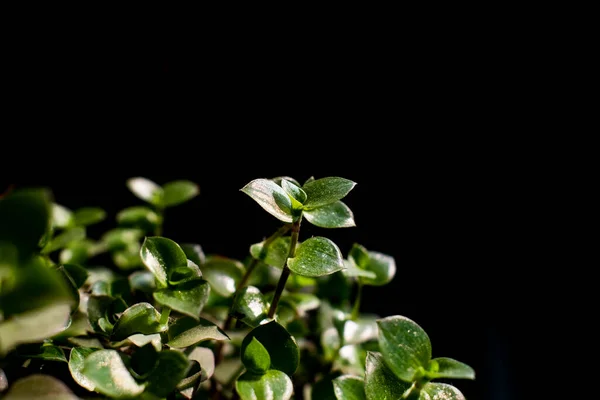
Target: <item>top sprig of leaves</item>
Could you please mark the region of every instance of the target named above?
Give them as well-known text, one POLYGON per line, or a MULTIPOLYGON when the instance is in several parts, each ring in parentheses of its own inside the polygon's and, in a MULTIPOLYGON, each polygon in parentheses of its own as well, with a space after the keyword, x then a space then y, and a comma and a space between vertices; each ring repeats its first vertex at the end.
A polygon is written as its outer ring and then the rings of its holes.
POLYGON ((271 179, 258 178, 245 185, 241 190, 257 202, 262 208, 281 221, 290 223, 303 217, 309 222, 316 226, 324 228, 338 228, 355 226, 354 216, 350 208, 341 201, 354 187, 356 183, 350 180, 339 177, 327 177, 318 179, 310 178, 302 185, 292 178, 288 177, 279 177, 271 179))
POLYGON ((140 199, 158 208, 172 207, 188 201, 195 197, 199 194, 199 186, 193 182, 186 180, 178 180, 169 182, 161 186, 153 181, 143 177, 135 177, 127 180, 126 185, 132 193, 140 199))

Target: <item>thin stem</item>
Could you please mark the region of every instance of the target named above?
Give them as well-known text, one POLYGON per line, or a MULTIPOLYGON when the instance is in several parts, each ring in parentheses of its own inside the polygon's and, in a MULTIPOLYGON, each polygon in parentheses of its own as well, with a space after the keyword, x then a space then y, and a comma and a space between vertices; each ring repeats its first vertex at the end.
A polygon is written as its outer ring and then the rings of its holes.
POLYGON ((301 215, 297 220, 293 222, 292 227, 291 240, 289 253, 285 263, 279 280, 276 289, 268 314, 268 318, 272 319, 276 312, 279 301, 286 284, 288 278, 291 272, 287 264, 287 259, 295 257, 295 249, 298 241, 301 221, 301 215))
POLYGON ((156 212, 158 215, 158 221, 155 227, 154 234, 156 236, 161 236, 162 234, 163 228, 164 212, 164 208, 162 207, 158 207, 156 208, 156 212))
POLYGON ((165 305, 162 309, 160 319, 160 325, 167 325, 168 323, 169 317, 171 310, 171 308, 166 306, 165 305))
POLYGON ((358 279, 357 293, 353 306, 351 317, 352 320, 356 320, 358 318, 361 302, 363 285, 360 279, 358 279))

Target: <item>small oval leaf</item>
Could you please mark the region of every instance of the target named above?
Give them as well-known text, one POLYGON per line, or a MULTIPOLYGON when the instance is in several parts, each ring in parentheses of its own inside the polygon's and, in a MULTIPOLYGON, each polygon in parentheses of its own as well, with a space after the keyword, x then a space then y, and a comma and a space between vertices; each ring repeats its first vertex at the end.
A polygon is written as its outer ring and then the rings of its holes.
POLYGON ((106 218, 106 211, 100 208, 96 207, 83 207, 74 211, 73 216, 75 225, 84 226, 92 225, 98 223, 102 221, 106 218))
POLYGON ((475 372, 473 368, 466 364, 451 358, 439 357, 431 360, 431 363, 436 365, 435 371, 431 371, 431 367, 426 375, 432 379, 444 378, 453 379, 468 379, 475 380, 475 372))
POLYGON ((201 312, 209 297, 210 289, 208 282, 202 279, 196 279, 178 285, 175 287, 159 290, 153 293, 153 298, 163 306, 167 306, 177 311, 194 318, 198 319, 201 312))
POLYGON ((250 249, 250 253, 254 258, 264 262, 265 264, 282 269, 288 257, 291 243, 291 237, 287 236, 285 237, 280 237, 276 239, 267 246, 265 241, 251 245, 250 249))
POLYGON ((240 261, 224 257, 209 257, 201 268, 203 276, 209 283, 212 289, 218 294, 224 297, 230 297, 235 293, 238 282, 242 279, 244 272, 244 266, 240 261))
POLYGON ((187 265, 187 258, 184 252, 178 244, 172 240, 164 237, 155 236, 151 237, 146 237, 143 243, 140 251, 141 259, 145 266, 153 273, 159 284, 159 286, 168 287, 168 281, 169 271, 174 268, 187 265))
POLYGON ((148 376, 146 380, 147 384, 146 391, 151 393, 161 398, 165 398, 175 389, 177 385, 186 375, 190 367, 187 357, 181 352, 173 350, 162 350, 158 355, 157 365, 148 376))
POLYGON ((293 385, 289 376, 282 372, 277 370, 270 370, 263 374, 252 374, 250 371, 245 373, 237 379, 235 384, 236 390, 242 400, 288 400, 292 397, 293 391, 293 385))
POLYGON ((133 305, 125 310, 114 326, 111 338, 112 340, 117 341, 123 340, 134 334, 150 334, 160 332, 165 330, 165 327, 160 324, 160 313, 149 303, 143 302, 133 305))
POLYGON ((230 340, 226 333, 213 323, 205 319, 201 318, 197 320, 190 317, 183 317, 176 320, 174 324, 170 326, 168 333, 169 340, 167 345, 174 348, 185 348, 207 340, 230 340))
POLYGON ((195 263, 198 266, 202 266, 206 261, 206 257, 201 245, 192 243, 181 243, 180 246, 186 255, 188 259, 195 263))
POLYGON ((313 237, 303 242, 298 248, 295 257, 288 259, 288 266, 292 272, 296 273, 303 276, 316 277, 332 274, 343 269, 344 265, 341 252, 337 245, 329 239, 322 237, 313 237))
POLYGON ((271 362, 269 354, 265 347, 253 336, 250 342, 243 350, 241 356, 242 362, 248 371, 255 374, 264 374, 270 367, 271 362))
POLYGON ((82 373, 94 386, 95 391, 107 396, 117 398, 125 398, 138 396, 144 391, 145 385, 141 385, 137 383, 128 370, 120 356, 116 350, 97 350, 87 356, 84 360, 84 365, 82 373))
POLYGON ((364 277, 360 278, 362 283, 366 285, 379 286, 387 284, 394 278, 396 271, 396 266, 394 257, 379 252, 369 251, 369 259, 368 264, 363 268, 366 270, 374 273, 376 278, 364 277))
POLYGON ((266 211, 281 221, 286 222, 292 222, 292 213, 291 215, 292 204, 288 195, 283 189, 283 188, 273 181, 268 179, 255 179, 247 184, 240 190, 252 198, 266 211))
POLYGON ((70 352, 69 360, 68 365, 69 370, 75 382, 84 388, 90 391, 94 391, 95 387, 94 382, 86 377, 82 372, 84 366, 84 362, 85 358, 94 352, 98 350, 98 349, 86 347, 73 347, 70 352))
POLYGON ((281 371, 292 377, 298 366, 299 362, 299 349, 295 339, 282 325, 275 321, 271 321, 255 328, 246 335, 242 342, 241 349, 242 355, 246 348, 255 337, 265 348, 268 352, 271 359, 271 368, 281 371))
POLYGON ((159 205, 161 203, 163 195, 163 189, 159 185, 152 181, 146 178, 142 177, 135 177, 127 180, 126 185, 135 196, 142 200, 155 205, 159 205))
POLYGON ((335 395, 338 400, 366 400, 365 388, 364 387, 365 384, 363 378, 357 376, 349 375, 343 375, 333 379, 334 391, 335 395))
POLYGON ((411 382, 420 368, 427 369, 431 356, 431 345, 429 337, 423 329, 413 321, 403 316, 396 315, 377 320, 379 330, 378 335, 379 346, 388 367, 401 379, 407 382, 411 382))
POLYGON ((318 208, 303 211, 303 215, 306 220, 316 226, 324 228, 344 228, 356 226, 353 213, 349 207, 344 202, 338 201, 333 203, 318 207, 318 208))
POLYGON ((178 205, 188 201, 195 197, 199 194, 199 186, 195 183, 188 180, 176 180, 165 184, 162 188, 164 193, 163 200, 163 207, 170 207, 178 205))
POLYGON ((145 206, 134 206, 121 210, 116 216, 118 224, 125 227, 141 228, 146 231, 151 231, 160 223, 160 217, 155 211, 145 206))
POLYGON ((263 320, 267 318, 269 305, 265 298, 258 288, 253 286, 247 286, 240 290, 235 297, 234 302, 232 307, 232 311, 236 317, 238 319, 252 327, 258 326, 263 320))
POLYGON ((354 187, 356 183, 347 179, 339 177, 325 177, 307 182, 302 188, 308 197, 304 203, 305 208, 309 210, 329 204, 333 203, 345 197, 354 187))
POLYGON ((401 399, 405 391, 409 389, 411 384, 401 380, 389 369, 385 363, 381 353, 368 351, 367 353, 365 371, 365 391, 367 400, 394 400, 401 399))

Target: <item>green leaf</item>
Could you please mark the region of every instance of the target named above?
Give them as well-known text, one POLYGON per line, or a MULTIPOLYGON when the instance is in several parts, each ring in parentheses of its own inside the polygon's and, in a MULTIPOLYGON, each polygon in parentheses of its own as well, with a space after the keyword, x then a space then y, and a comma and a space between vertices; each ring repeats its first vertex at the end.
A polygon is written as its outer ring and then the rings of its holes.
POLYGON ((74 219, 73 212, 66 207, 56 203, 52 203, 51 216, 51 225, 55 228, 62 229, 70 227, 74 224, 74 219))
POLYGON ((378 336, 377 316, 372 316, 362 315, 355 320, 349 320, 345 321, 343 333, 344 337, 344 344, 359 344, 371 340, 376 340, 378 336))
POLYGON ((170 394, 176 387, 179 382, 185 377, 190 366, 187 357, 181 352, 173 350, 162 350, 158 355, 158 361, 157 365, 150 374, 147 379, 147 386, 146 391, 152 393, 157 396, 163 398, 170 394))
POLYGON ((0 322, 0 357, 6 354, 18 345, 24 343, 34 343, 51 337, 66 329, 69 325, 70 319, 71 308, 69 304, 54 304, 50 303, 49 305, 13 316, 0 322))
POLYGON ((272 242, 267 247, 265 241, 251 245, 250 250, 250 254, 256 259, 263 261, 265 264, 282 269, 288 257, 291 241, 291 237, 287 236, 285 237, 279 237, 272 242))
POLYGON ((242 355, 246 348, 255 337, 267 350, 271 359, 271 368, 281 371, 292 377, 299 364, 299 349, 295 339, 283 326, 276 321, 272 320, 251 330, 245 337, 242 342, 241 349, 242 355))
POLYGON ((349 257, 349 259, 344 260, 345 269, 343 270, 343 274, 348 277, 362 277, 372 279, 374 279, 378 276, 374 272, 365 270, 361 268, 359 268, 353 259, 349 257))
POLYGON ((68 274, 77 288, 81 288, 85 283, 89 275, 88 271, 84 268, 78 265, 72 264, 63 264, 62 267, 68 274))
POLYGON ((64 382, 50 375, 38 374, 33 374, 17 380, 10 388, 7 394, 1 398, 4 400, 79 400, 81 399, 73 393, 64 382))
POLYGON ((102 237, 101 241, 107 249, 112 252, 125 249, 132 244, 137 244, 140 239, 144 236, 144 231, 140 229, 126 228, 116 228, 106 232, 102 237))
POLYGON ((284 292, 281 297, 281 302, 289 304, 295 311, 299 316, 304 316, 308 311, 316 309, 320 306, 321 302, 319 298, 315 295, 311 293, 295 292, 284 292))
POLYGON ((366 270, 374 273, 376 278, 362 277, 360 278, 362 283, 366 285, 379 286, 387 284, 394 278, 396 271, 395 259, 391 256, 379 252, 369 251, 369 264, 363 267, 366 270))
POLYGON ((150 343, 156 351, 160 351, 162 348, 162 341, 161 336, 158 332, 154 334, 145 335, 143 334, 135 334, 128 337, 124 342, 130 343, 138 347, 142 347, 150 343))
POLYGON ((396 377, 392 371, 387 366, 381 353, 368 351, 367 353, 365 373, 365 391, 367 400, 396 400, 401 399, 404 392, 410 388, 411 384, 403 381, 396 377))
POLYGON ((253 199, 266 211, 281 221, 286 222, 292 222, 292 216, 291 211, 292 207, 292 203, 288 195, 283 188, 273 181, 268 179, 255 179, 244 186, 241 190, 243 192, 253 199))
POLYGON ((291 379, 283 372, 276 370, 270 370, 263 374, 254 374, 247 372, 238 378, 235 383, 236 390, 242 400, 287 400, 291 399, 293 392, 293 385, 291 379))
POLYGON ((85 227, 77 226, 64 231, 50 240, 42 250, 42 254, 48 254, 57 250, 64 248, 72 242, 83 240, 86 236, 86 232, 85 227))
POLYGON ((140 243, 136 242, 126 244, 128 245, 125 248, 112 252, 112 259, 115 265, 121 270, 126 271, 136 269, 144 266, 140 253, 141 247, 140 243))
POLYGON ((208 258, 206 262, 201 268, 203 276, 209 283, 212 289, 218 294, 224 297, 230 297, 235 293, 237 284, 242 279, 244 272, 244 267, 241 262, 225 257, 216 256, 208 258))
POLYGON ((200 381, 203 382, 211 378, 215 370, 215 358, 214 354, 212 350, 208 348, 200 346, 196 346, 188 356, 188 358, 191 362, 193 360, 198 362, 201 367, 201 372, 200 381))
POLYGON ((76 210, 73 215, 74 217, 74 222, 76 225, 83 226, 93 225, 102 221, 106 218, 106 213, 103 209, 96 207, 83 207, 76 210))
POLYGON ((59 262, 62 264, 77 264, 81 265, 86 264, 90 257, 94 256, 101 247, 89 239, 83 239, 81 240, 71 242, 63 248, 59 254, 59 262))
POLYGON ((302 188, 307 196, 304 206, 306 210, 310 210, 329 204, 333 203, 345 197, 354 187, 356 183, 347 179, 336 177, 327 177, 307 182, 302 188))
POLYGON ((334 392, 338 400, 366 400, 365 388, 364 387, 365 384, 363 378, 357 376, 347 375, 343 375, 338 377, 333 380, 334 392))
POLYGON ((207 281, 201 279, 185 282, 175 287, 158 290, 153 293, 153 298, 161 305, 170 307, 172 309, 194 318, 198 319, 201 312, 209 297, 210 287, 207 281))
POLYGON ((132 375, 137 381, 143 381, 147 379, 158 363, 158 357, 159 351, 157 351, 151 343, 147 343, 147 344, 134 350, 127 364, 132 375))
POLYGON ((169 271, 168 283, 172 286, 175 286, 202 278, 202 273, 198 266, 191 260, 187 260, 187 265, 174 268, 169 271))
POLYGON ((429 337, 423 329, 413 321, 403 316, 396 315, 377 320, 379 331, 378 336, 378 340, 380 348, 386 363, 391 370, 401 379, 407 382, 412 382, 419 369, 426 369, 431 358, 431 345, 429 337))
POLYGON ((282 182, 284 179, 294 184, 299 187, 301 187, 300 183, 296 180, 295 179, 288 176, 278 176, 270 179, 280 186, 282 186, 282 182))
POLYGON ((51 221, 51 194, 48 190, 42 189, 17 189, 0 199, 0 242, 4 241, 13 244, 17 249, 20 259, 25 259, 37 252, 39 243, 42 238, 49 229, 51 221))
POLYGON ((88 318, 90 325, 95 332, 109 334, 113 331, 113 326, 109 319, 109 311, 115 300, 111 297, 107 295, 91 295, 88 300, 87 309, 88 318))
POLYGON ((341 373, 359 376, 364 376, 365 368, 365 361, 367 354, 367 350, 365 350, 361 344, 356 345, 352 344, 348 344, 339 348, 337 357, 334 359, 332 368, 341 372, 341 373))
POLYGON ((160 287, 168 287, 168 281, 169 271, 174 268, 187 265, 187 258, 184 252, 178 244, 172 240, 164 237, 154 236, 152 237, 146 237, 142 245, 140 253, 143 263, 154 275, 160 287))
POLYGON ((162 201, 163 197, 163 189, 159 185, 152 181, 146 178, 140 177, 135 177, 127 180, 126 184, 130 191, 137 197, 142 200, 154 205, 160 205, 162 201))
POLYGON ((241 354, 242 362, 248 371, 254 374, 265 374, 269 369, 271 364, 271 360, 268 352, 264 346, 254 336, 244 349, 241 354))
POLYGON ((94 386, 95 391, 104 395, 118 399, 124 399, 134 397, 139 395, 144 391, 145 385, 138 384, 129 372, 119 354, 116 350, 97 350, 87 356, 84 360, 84 366, 81 372, 94 386))
POLYGON ((17 353, 20 357, 27 358, 32 358, 41 359, 46 361, 50 361, 67 362, 64 352, 61 347, 59 347, 51 343, 34 343, 36 344, 23 345, 17 348, 17 353))
POLYGON ((449 384, 441 383, 436 383, 430 382, 425 385, 421 391, 419 399, 422 400, 466 400, 464 395, 455 387, 449 384))
POLYGON ((283 179, 281 182, 281 186, 288 195, 292 203, 292 208, 296 210, 300 210, 303 208, 303 204, 307 196, 305 192, 298 186, 291 182, 287 180, 283 179))
POLYGON ((134 305, 125 310, 114 326, 111 339, 115 341, 120 341, 134 334, 140 333, 143 334, 150 334, 164 331, 167 328, 160 323, 160 314, 150 303, 142 302, 134 305))
POLYGON ((342 270, 344 266, 342 255, 340 250, 336 244, 330 240, 324 237, 313 237, 303 242, 298 248, 295 257, 288 259, 288 266, 292 272, 296 273, 303 276, 313 277, 317 277, 331 274, 338 271, 342 270))
POLYGON ((70 352, 69 360, 68 364, 69 370, 73 378, 77 384, 90 391, 94 391, 95 385, 92 380, 88 379, 82 372, 84 366, 84 362, 85 358, 99 349, 84 347, 73 347, 70 352))
POLYGON ((122 226, 138 228, 142 229, 145 231, 153 231, 156 226, 161 222, 161 218, 155 211, 148 207, 144 206, 134 206, 123 209, 119 212, 116 217, 118 223, 122 226))
POLYGON ((189 243, 184 243, 179 245, 186 255, 188 259, 195 263, 198 266, 202 266, 206 261, 206 257, 201 245, 197 244, 189 243))
POLYGON ((475 379, 475 372, 473 368, 466 364, 450 358, 442 357, 431 359, 430 366, 425 374, 432 379, 442 378, 455 379, 475 379), (430 367, 434 365, 434 369, 430 367))
POLYGON ((341 375, 338 371, 333 371, 326 374, 314 383, 311 389, 310 395, 311 399, 328 400, 337 400, 336 396, 334 391, 333 380, 341 375))
POLYGON ((198 320, 188 317, 183 317, 176 320, 174 324, 169 327, 168 334, 169 340, 167 345, 174 348, 185 348, 207 340, 229 340, 229 338, 225 332, 212 322, 202 318, 198 320))
POLYGON ((156 290, 156 285, 154 276, 151 272, 147 271, 136 271, 129 275, 129 284, 133 292, 137 291, 149 294, 156 290))
POLYGON ((232 307, 232 311, 236 317, 238 319, 252 327, 258 326, 261 322, 267 318, 269 304, 258 288, 253 286, 246 286, 240 290, 234 298, 234 302, 232 307))
POLYGON ((316 226, 324 228, 343 228, 356 226, 354 219, 353 213, 347 205, 341 201, 337 201, 314 209, 304 211, 303 215, 306 220, 316 226))
POLYGON ((199 187, 196 183, 186 180, 176 180, 163 185, 163 193, 164 191, 163 204, 164 207, 170 207, 178 205, 188 201, 195 197, 199 194, 199 187))

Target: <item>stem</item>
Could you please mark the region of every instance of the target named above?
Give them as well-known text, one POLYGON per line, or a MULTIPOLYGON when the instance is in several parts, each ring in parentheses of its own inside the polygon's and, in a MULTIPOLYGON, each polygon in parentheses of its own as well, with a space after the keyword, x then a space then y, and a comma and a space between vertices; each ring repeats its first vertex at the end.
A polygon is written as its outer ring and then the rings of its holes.
POLYGON ((160 321, 160 325, 167 325, 168 323, 169 317, 171 310, 171 308, 166 306, 164 306, 161 312, 160 321))
POLYGON ((286 284, 288 278, 291 272, 287 264, 287 259, 295 257, 295 249, 298 241, 300 228, 301 218, 301 214, 298 219, 293 222, 292 227, 291 240, 289 253, 285 263, 279 280, 276 289, 268 314, 268 318, 272 319, 276 312, 279 301, 286 284))
POLYGON ((162 207, 158 207, 156 208, 156 212, 158 215, 158 222, 155 228, 154 233, 155 236, 161 236, 162 234, 163 228, 164 212, 164 208, 162 207))
POLYGON ((359 315, 359 311, 362 297, 362 293, 363 285, 360 279, 358 279, 357 293, 353 306, 351 317, 352 321, 357 319, 359 315))

